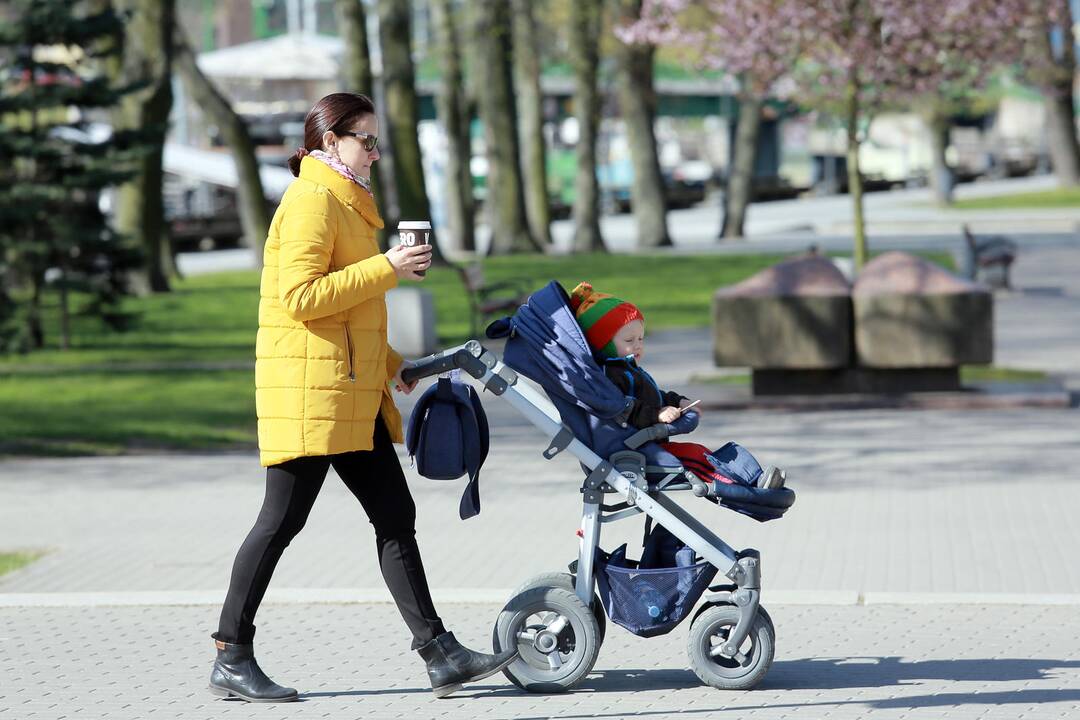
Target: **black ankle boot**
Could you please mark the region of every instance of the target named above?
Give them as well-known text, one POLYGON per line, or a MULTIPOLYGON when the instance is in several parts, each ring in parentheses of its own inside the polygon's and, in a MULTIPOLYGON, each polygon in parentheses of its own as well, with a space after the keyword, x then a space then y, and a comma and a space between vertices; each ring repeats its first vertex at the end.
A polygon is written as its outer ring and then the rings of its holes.
POLYGON ((425 662, 434 694, 439 699, 461 689, 463 683, 480 680, 501 671, 516 659, 518 654, 517 650, 508 650, 496 655, 485 654, 473 651, 459 644, 452 632, 444 632, 419 648, 418 652, 425 662))
POLYGON ((287 702, 296 700, 298 696, 296 689, 281 687, 269 679, 259 666, 254 656, 252 643, 244 645, 227 643, 217 638, 217 633, 213 633, 218 654, 209 680, 209 689, 213 694, 223 697, 236 697, 249 702, 267 703, 274 702, 287 702))

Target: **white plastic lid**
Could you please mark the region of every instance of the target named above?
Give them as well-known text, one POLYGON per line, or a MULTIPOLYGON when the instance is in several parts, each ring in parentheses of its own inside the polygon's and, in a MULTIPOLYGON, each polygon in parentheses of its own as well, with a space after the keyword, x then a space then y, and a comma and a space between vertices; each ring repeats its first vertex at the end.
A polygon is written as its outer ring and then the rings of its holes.
POLYGON ((403 221, 398 224, 398 230, 431 230, 431 225, 429 221, 403 221))

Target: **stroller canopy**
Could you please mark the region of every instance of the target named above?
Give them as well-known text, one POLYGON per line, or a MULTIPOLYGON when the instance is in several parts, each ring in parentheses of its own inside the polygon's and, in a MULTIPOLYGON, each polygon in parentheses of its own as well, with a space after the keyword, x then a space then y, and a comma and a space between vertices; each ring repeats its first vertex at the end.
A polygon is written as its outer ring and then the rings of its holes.
MULTIPOLYGON (((563 420, 580 440, 586 443, 600 456, 606 458, 616 451, 626 449, 623 442, 638 430, 634 427, 621 425, 619 419, 634 401, 622 393, 606 376, 596 361, 572 310, 565 288, 553 281, 531 295, 513 316, 493 322, 487 329, 488 338, 508 337, 502 361, 509 367, 540 384, 558 409, 563 420)), ((639 448, 651 466, 678 467, 680 462, 653 442, 639 448)), ((691 426, 679 429, 686 433, 691 426)), ((691 420, 686 416, 680 420, 691 420)))

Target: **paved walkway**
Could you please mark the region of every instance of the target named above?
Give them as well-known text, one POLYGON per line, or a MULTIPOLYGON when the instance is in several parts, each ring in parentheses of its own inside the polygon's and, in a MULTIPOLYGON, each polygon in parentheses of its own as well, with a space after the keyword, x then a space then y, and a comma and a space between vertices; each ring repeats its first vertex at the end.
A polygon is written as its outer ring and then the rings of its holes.
MULTIPOLYGON (((0 463, 0 548, 51 548, 49 555, 27 568, 0 578, 0 720, 235 716, 424 717, 608 717, 727 713, 755 717, 1068 717, 1080 709, 1080 619, 1080 532, 1073 516, 1080 505, 1080 414, 1075 409, 995 411, 710 412, 696 438, 710 445, 735 437, 768 461, 787 466, 801 499, 783 522, 761 524, 688 497, 691 508, 730 543, 763 550, 766 599, 777 623, 780 652, 763 689, 746 695, 703 690, 685 668, 685 629, 647 642, 615 630, 582 692, 552 699, 522 695, 497 677, 463 699, 435 702, 427 693, 392 606, 369 601, 383 598, 369 525, 341 483, 328 482, 307 526, 284 557, 260 621, 260 648, 267 667, 313 694, 291 708, 257 708, 210 700, 203 688, 211 652, 208 639, 235 551, 258 511, 263 481, 254 454, 17 460, 0 463), (55 593, 50 601, 74 607, 48 608, 36 593, 55 593)), ((462 484, 427 482, 408 470, 419 508, 419 536, 432 584, 448 622, 471 643, 484 647, 505 591, 532 574, 559 569, 576 554, 580 472, 571 459, 542 460, 540 435, 504 403, 492 399, 493 452, 482 475, 483 513, 464 524, 455 515, 462 484)), ((1080 250, 1050 244, 1028 249, 1016 267, 1019 291, 998 297, 998 364, 1049 368, 1078 387, 1080 281, 1072 276, 1080 250)), ((693 372, 708 371, 707 338, 670 334, 650 347, 660 382, 678 385, 693 372)), ((605 527, 604 546, 640 539, 639 520, 605 527)))
MULTIPOLYGON (((393 606, 382 604, 352 605, 267 606, 260 616, 260 663, 276 680, 296 686, 303 694, 298 704, 262 706, 214 699, 205 689, 213 650, 205 631, 214 623, 214 607, 0 610, 0 718, 15 720, 142 720, 148 718, 425 718, 513 720, 551 718, 878 718, 1029 720, 1076 717, 1080 709, 1080 626, 1073 607, 871 607, 859 608, 772 606, 779 647, 774 665, 760 688, 749 692, 724 692, 704 687, 687 667, 683 626, 666 636, 644 640, 617 629, 610 630, 593 673, 572 694, 526 695, 499 674, 443 701, 432 698, 419 659, 410 650, 393 606)), ((485 647, 498 605, 445 606, 442 615, 465 643, 485 647)))

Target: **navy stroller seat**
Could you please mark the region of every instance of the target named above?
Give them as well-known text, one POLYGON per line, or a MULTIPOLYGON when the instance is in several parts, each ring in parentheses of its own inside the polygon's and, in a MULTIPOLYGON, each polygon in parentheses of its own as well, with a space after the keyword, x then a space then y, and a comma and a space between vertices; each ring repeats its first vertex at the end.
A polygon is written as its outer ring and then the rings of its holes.
MULTIPOLYGON (((572 310, 565 288, 553 281, 531 295, 513 316, 495 321, 485 331, 489 339, 507 338, 502 361, 509 367, 540 384, 576 437, 603 458, 626 449, 625 441, 638 432, 638 428, 625 424, 633 399, 626 396, 609 380, 595 360, 572 310)), ((636 449, 646 457, 646 466, 651 475, 683 470, 680 461, 655 442, 648 442, 636 449)), ((698 413, 689 412, 670 426, 670 435, 692 432, 698 425, 698 413)))
MULTIPOLYGON (((624 395, 607 377, 595 359, 569 303, 569 296, 559 283, 553 281, 531 295, 513 316, 494 321, 487 329, 488 338, 507 338, 503 359, 506 365, 541 385, 575 436, 604 458, 626 449, 625 441, 639 431, 625 421, 634 400, 624 395)), ((737 485, 718 485, 710 500, 762 522, 780 517, 794 504, 795 494, 790 488, 769 489, 737 485)), ((656 442, 647 442, 636 449, 645 456, 646 477, 652 485, 684 471, 681 461, 656 442)), ((699 415, 689 411, 668 427, 669 437, 692 432, 698 425, 699 415)))

